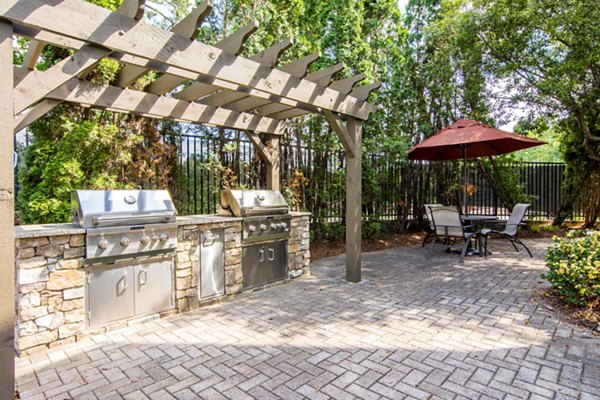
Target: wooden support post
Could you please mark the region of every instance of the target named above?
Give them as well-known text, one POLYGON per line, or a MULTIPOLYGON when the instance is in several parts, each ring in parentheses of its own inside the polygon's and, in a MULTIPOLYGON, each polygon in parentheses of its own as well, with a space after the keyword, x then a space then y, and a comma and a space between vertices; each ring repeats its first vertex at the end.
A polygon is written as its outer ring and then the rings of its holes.
POLYGON ((280 191, 280 160, 279 143, 280 139, 279 136, 274 135, 270 135, 268 147, 270 151, 270 156, 271 162, 267 163, 266 172, 266 185, 268 190, 273 190, 280 191))
POLYGON ((362 147, 362 122, 350 117, 347 123, 347 131, 353 143, 354 151, 354 155, 347 151, 346 156, 347 168, 346 187, 346 280, 355 283, 361 282, 361 240, 362 192, 362 174, 361 169, 362 147))
POLYGON ((267 146, 255 132, 246 130, 245 133, 256 149, 261 158, 265 162, 266 168, 266 189, 271 190, 280 190, 280 164, 279 141, 279 136, 275 135, 269 135, 269 142, 267 146))
POLYGON ((13 132, 14 120, 13 97, 13 33, 12 24, 4 21, 0 21, 0 91, 2 95, 0 101, 0 254, 3 254, 0 258, 0 399, 13 399, 15 391, 14 350, 15 298, 14 225, 14 203, 13 132))

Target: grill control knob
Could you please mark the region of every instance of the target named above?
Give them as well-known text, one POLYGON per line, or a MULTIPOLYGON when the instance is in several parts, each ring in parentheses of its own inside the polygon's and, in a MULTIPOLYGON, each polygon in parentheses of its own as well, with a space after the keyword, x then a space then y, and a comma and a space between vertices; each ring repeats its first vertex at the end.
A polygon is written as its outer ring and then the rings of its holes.
POLYGON ((131 241, 131 239, 127 237, 123 237, 120 242, 120 244, 122 247, 126 247, 130 245, 131 241))
POLYGON ((148 245, 149 244, 151 240, 150 236, 146 235, 145 235, 141 238, 140 242, 144 245, 148 245))
POLYGON ((248 228, 248 231, 251 232, 255 232, 256 230, 256 226, 252 225, 251 224, 248 228))
POLYGON ((169 239, 169 235, 165 233, 163 233, 159 235, 159 238, 160 242, 164 243, 169 239))
POLYGON ((98 248, 104 250, 108 248, 109 243, 105 238, 98 243, 98 248))
POLYGON ((271 223, 270 227, 272 231, 273 230, 274 230, 278 228, 278 224, 274 223, 271 223))
POLYGON ((287 229, 287 223, 283 222, 280 224, 282 229, 287 229))
POLYGON ((267 225, 265 224, 261 224, 260 227, 261 230, 264 231, 267 229, 267 225))

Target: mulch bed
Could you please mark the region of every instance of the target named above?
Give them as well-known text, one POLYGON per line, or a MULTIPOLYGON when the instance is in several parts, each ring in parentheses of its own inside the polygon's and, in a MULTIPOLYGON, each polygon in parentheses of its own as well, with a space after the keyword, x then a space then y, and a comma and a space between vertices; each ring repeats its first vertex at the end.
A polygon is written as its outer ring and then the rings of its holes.
POLYGON ((541 306, 554 313, 558 319, 591 331, 594 336, 600 336, 600 303, 588 308, 575 306, 565 302, 553 288, 542 291, 535 291, 532 300, 539 306, 541 306))
MULTIPOLYGON (((425 236, 424 231, 415 231, 417 232, 395 233, 384 233, 371 236, 362 239, 362 252, 371 252, 411 245, 421 244, 425 236)), ((328 240, 311 242, 311 260, 317 260, 323 258, 339 255, 345 253, 345 240, 328 240)), ((567 230, 567 228, 559 228, 552 231, 545 229, 539 231, 535 231, 528 229, 523 229, 518 236, 525 239, 546 238, 551 238, 554 236, 562 236, 567 230)))

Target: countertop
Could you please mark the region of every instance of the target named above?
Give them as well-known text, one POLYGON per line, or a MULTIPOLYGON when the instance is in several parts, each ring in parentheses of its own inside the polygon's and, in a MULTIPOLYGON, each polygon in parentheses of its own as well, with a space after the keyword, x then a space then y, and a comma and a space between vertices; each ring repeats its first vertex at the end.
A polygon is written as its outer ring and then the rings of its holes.
MULTIPOLYGON (((14 233, 15 238, 32 238, 46 236, 54 236, 80 234, 84 234, 86 230, 74 223, 64 223, 60 224, 23 225, 15 226, 14 233)), ((215 214, 210 215, 202 215, 178 216, 176 222, 180 225, 197 225, 217 223, 228 222, 234 222, 241 221, 242 217, 234 217, 222 216, 215 214)), ((310 212, 291 212, 292 217, 310 216, 310 212)))

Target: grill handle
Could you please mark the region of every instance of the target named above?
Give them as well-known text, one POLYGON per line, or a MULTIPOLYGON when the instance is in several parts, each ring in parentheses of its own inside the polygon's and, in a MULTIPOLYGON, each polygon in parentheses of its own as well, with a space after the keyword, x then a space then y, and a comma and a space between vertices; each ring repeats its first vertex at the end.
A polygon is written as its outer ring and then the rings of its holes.
POLYGON ((169 221, 173 214, 171 213, 156 213, 158 214, 146 215, 139 215, 123 217, 124 216, 104 216, 92 217, 92 221, 94 225, 98 225, 103 222, 127 221, 131 221, 132 219, 136 220, 149 219, 155 219, 158 217, 162 217, 165 221, 169 221))
POLYGON ((289 207, 257 207, 255 208, 248 208, 243 210, 243 215, 248 216, 256 215, 279 214, 285 214, 289 212, 289 207))

